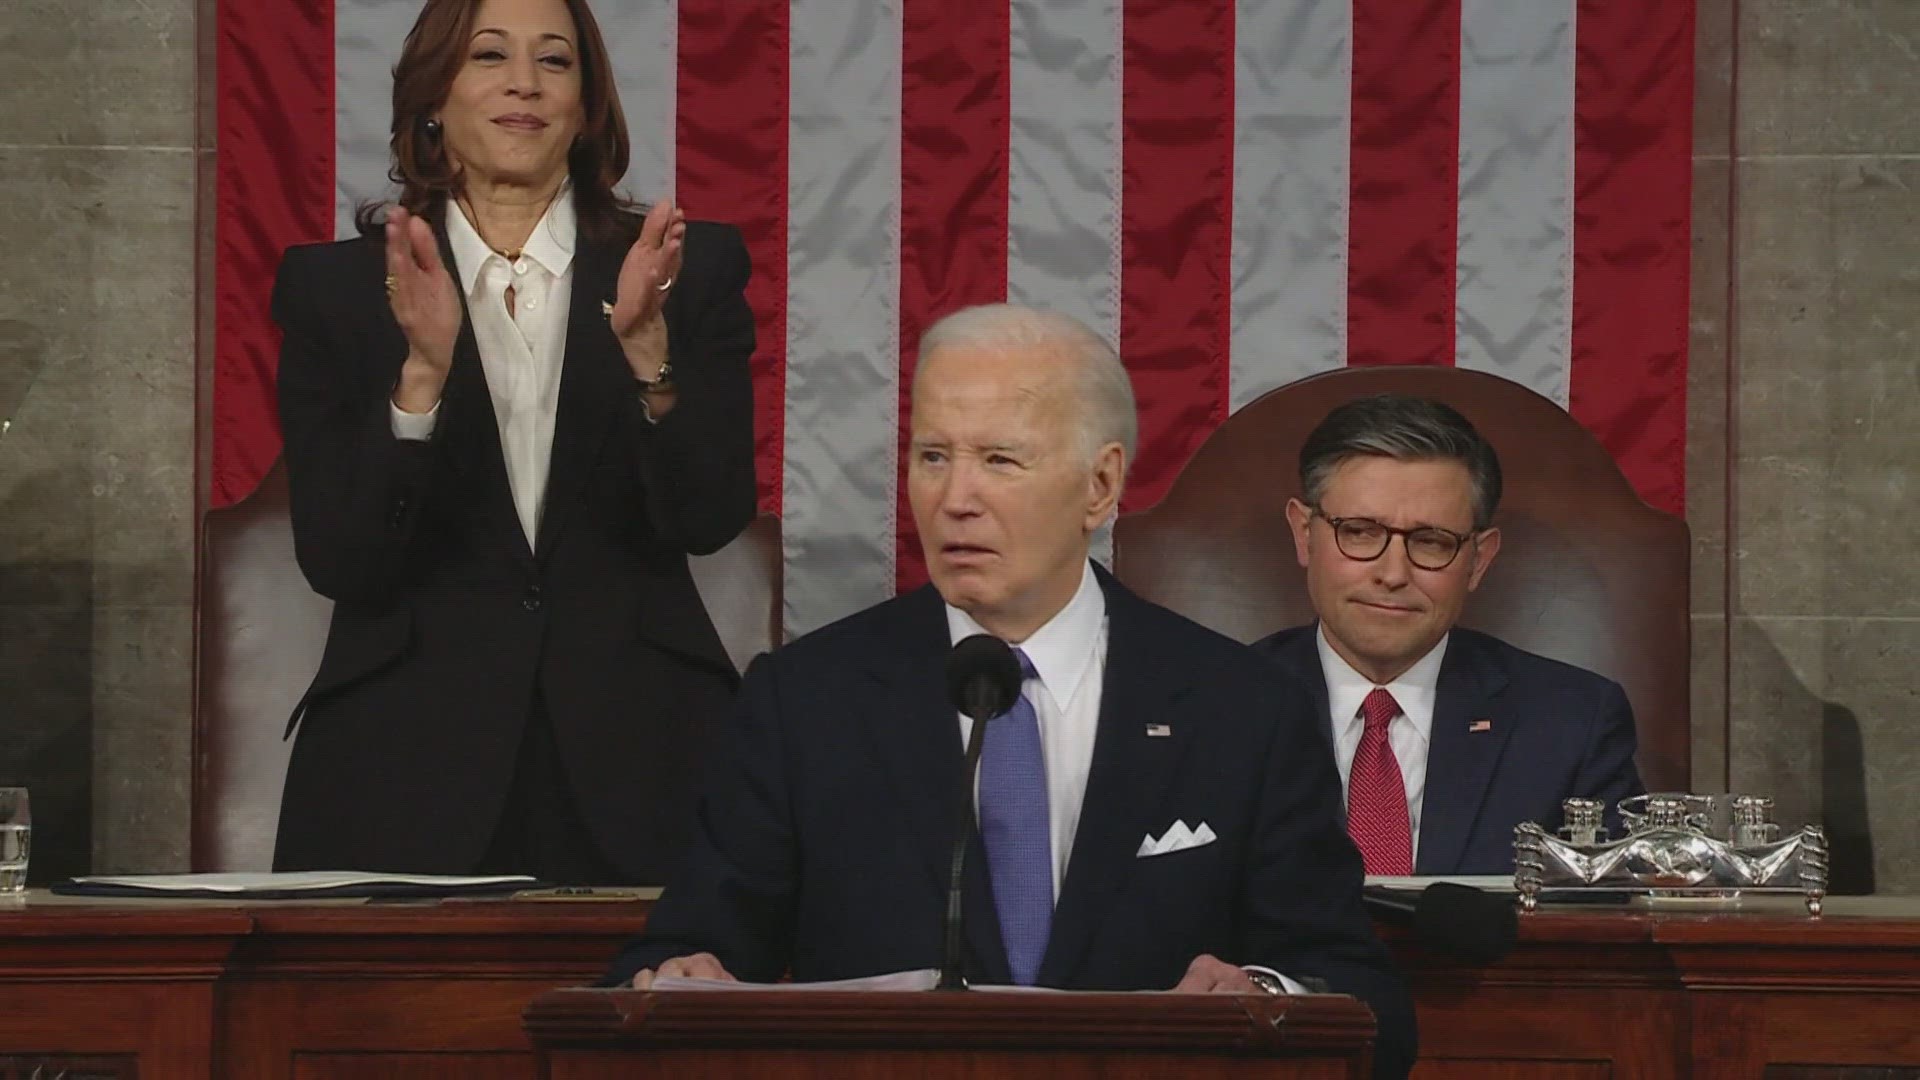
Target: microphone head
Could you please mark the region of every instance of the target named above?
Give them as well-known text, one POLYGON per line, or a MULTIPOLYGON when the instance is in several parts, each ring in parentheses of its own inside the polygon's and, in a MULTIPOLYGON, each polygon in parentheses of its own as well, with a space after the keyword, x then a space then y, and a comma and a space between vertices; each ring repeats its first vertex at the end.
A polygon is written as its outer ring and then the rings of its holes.
POLYGON ((1435 882, 1421 892, 1414 906, 1413 922, 1417 938, 1426 945, 1476 963, 1492 963, 1511 951, 1517 939, 1518 923, 1513 898, 1452 882, 1435 882))
POLYGON ((950 699, 957 710, 976 721, 985 721, 1004 714, 1010 710, 1018 699, 1022 681, 1020 666, 1011 649, 1004 641, 987 634, 976 634, 956 643, 948 657, 946 672, 950 699))

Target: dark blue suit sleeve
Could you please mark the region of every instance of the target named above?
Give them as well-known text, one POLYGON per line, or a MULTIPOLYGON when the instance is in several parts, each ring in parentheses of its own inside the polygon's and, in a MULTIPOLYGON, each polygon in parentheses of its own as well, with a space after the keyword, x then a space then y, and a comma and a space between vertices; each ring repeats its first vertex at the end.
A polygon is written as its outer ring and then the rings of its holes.
POLYGON ((1373 931, 1362 901, 1363 863, 1345 831, 1342 789, 1330 749, 1314 729, 1319 713, 1309 693, 1294 680, 1275 674, 1276 687, 1258 699, 1269 705, 1276 734, 1271 743, 1242 903, 1244 908, 1243 955, 1224 959, 1268 967, 1294 978, 1308 976, 1324 980, 1333 991, 1359 997, 1373 1009, 1377 1019, 1376 1077, 1403 1077, 1411 1067, 1417 1042, 1412 1003, 1390 956, 1373 931))
POLYGON ((1623 690, 1617 683, 1607 680, 1598 701, 1590 741, 1582 756, 1574 790, 1567 795, 1605 800, 1610 827, 1618 833, 1620 826, 1616 806, 1620 799, 1644 793, 1644 786, 1635 764, 1637 741, 1635 722, 1631 706, 1623 690))
POLYGON ((668 959, 707 951, 739 980, 773 982, 786 972, 791 951, 797 858, 788 777, 786 734, 781 726, 775 661, 764 655, 749 665, 733 714, 716 739, 709 779, 697 806, 695 832, 682 865, 651 912, 646 929, 612 963, 602 985, 618 985, 668 959))

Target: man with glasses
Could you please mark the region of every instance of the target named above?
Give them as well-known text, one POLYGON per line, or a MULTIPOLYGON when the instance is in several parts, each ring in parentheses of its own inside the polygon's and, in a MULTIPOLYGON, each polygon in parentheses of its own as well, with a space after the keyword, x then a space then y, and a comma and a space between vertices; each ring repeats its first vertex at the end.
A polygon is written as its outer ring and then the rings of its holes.
POLYGON ((1287 506, 1297 559, 1304 568, 1318 623, 1276 633, 1255 646, 1318 692, 1345 790, 1349 831, 1371 875, 1511 873, 1513 826, 1524 820, 1558 827, 1562 799, 1577 796, 1615 801, 1643 790, 1634 763, 1636 728, 1622 687, 1594 673, 1520 650, 1490 636, 1455 626, 1467 597, 1485 576, 1502 542, 1493 518, 1501 492, 1501 469, 1493 449, 1457 411, 1436 401, 1382 394, 1336 407, 1309 435, 1298 462, 1302 495, 1287 506))

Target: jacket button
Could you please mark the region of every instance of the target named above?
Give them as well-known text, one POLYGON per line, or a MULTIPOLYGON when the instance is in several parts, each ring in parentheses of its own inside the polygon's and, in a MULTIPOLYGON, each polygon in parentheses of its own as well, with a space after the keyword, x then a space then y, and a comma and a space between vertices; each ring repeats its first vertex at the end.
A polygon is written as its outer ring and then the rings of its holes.
POLYGON ((531 585, 528 589, 522 601, 524 609, 530 612, 538 611, 542 607, 541 588, 537 585, 531 585))

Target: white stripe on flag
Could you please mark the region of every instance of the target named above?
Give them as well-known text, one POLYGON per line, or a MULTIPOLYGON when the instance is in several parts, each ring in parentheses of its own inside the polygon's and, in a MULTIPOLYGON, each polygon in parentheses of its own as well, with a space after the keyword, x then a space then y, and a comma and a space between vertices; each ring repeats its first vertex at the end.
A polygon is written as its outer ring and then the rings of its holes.
POLYGON ((1456 366, 1491 372, 1525 385, 1565 407, 1568 402, 1571 362, 1575 44, 1576 0, 1463 0, 1462 14, 1456 340, 1456 366))
MULTIPOLYGON (((1008 298, 1012 302, 1058 311, 1082 320, 1117 350, 1119 342, 1122 11, 1118 0, 1013 0, 1010 15, 1008 250, 1008 298)), ((1111 563, 1111 531, 1103 528, 1095 537, 1094 558, 1111 563)))
POLYGON ((335 178, 336 238, 357 236, 353 217, 362 203, 392 197, 392 187, 387 179, 391 156, 389 147, 392 112, 393 68, 400 56, 404 40, 420 13, 418 0, 335 0, 335 178))
POLYGON ((618 4, 602 5, 595 15, 610 56, 631 143, 630 165, 620 189, 626 196, 649 204, 674 191, 675 172, 678 0, 620 0, 618 4))
POLYGON ((895 579, 895 521, 899 376, 899 277, 902 18, 898 0, 794 0, 790 20, 788 284, 783 491, 784 621, 790 638, 893 596, 895 579))
POLYGON ((1311 374, 1345 365, 1346 349, 1352 45, 1351 0, 1240 0, 1236 13, 1230 404, 1234 411, 1266 392, 1311 374))
POLYGON ((1012 0, 1009 85, 1008 298, 1013 302, 1051 309, 1083 320, 1117 349, 1119 336, 1120 40, 1121 15, 1118 0, 1012 0))

